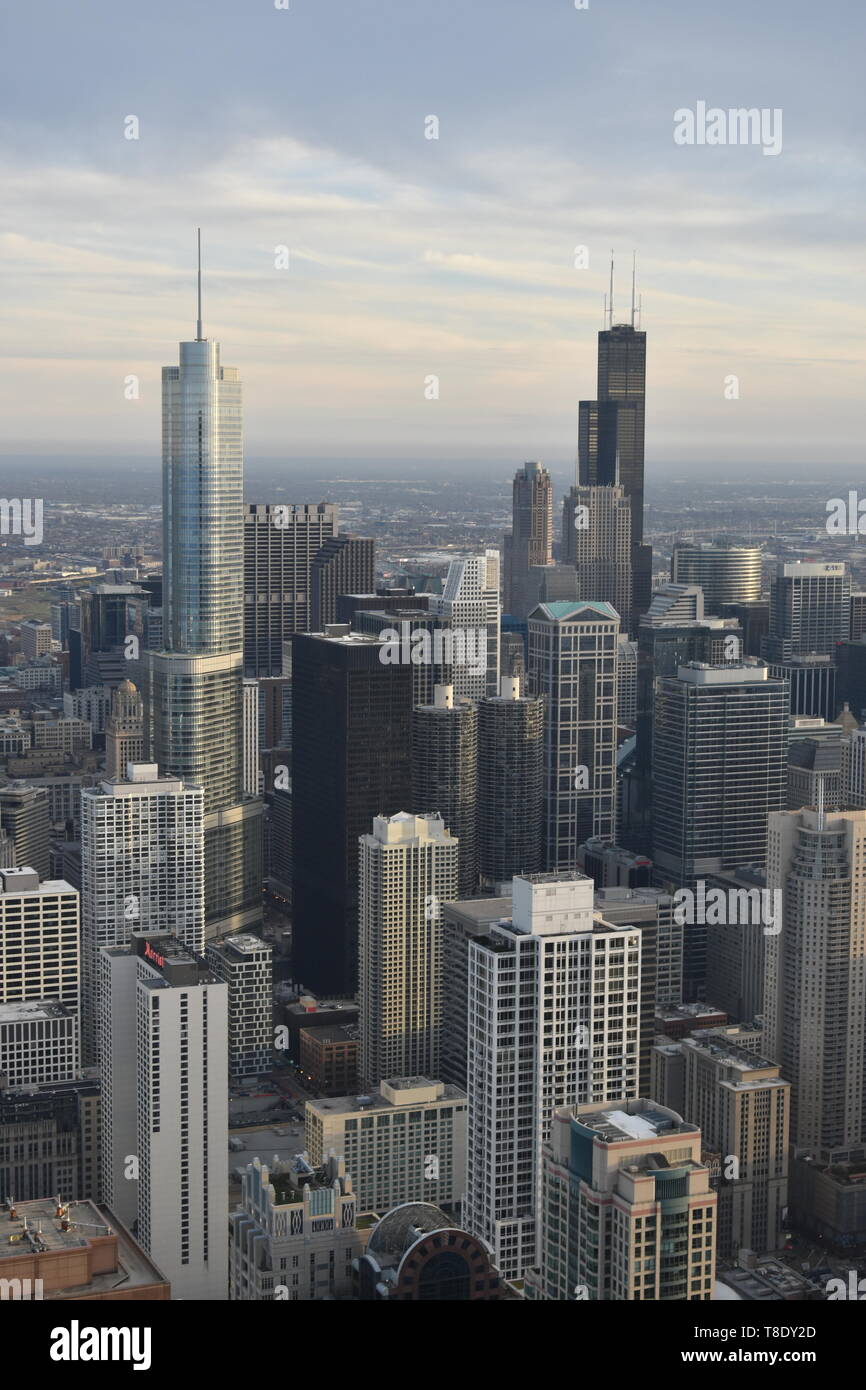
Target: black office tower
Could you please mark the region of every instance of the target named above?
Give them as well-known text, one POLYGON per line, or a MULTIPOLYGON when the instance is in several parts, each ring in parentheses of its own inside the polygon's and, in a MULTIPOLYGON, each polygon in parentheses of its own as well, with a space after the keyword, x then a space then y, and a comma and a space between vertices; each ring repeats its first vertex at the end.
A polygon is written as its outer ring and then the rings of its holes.
POLYGON ((379 656, 386 644, 375 637, 351 633, 347 626, 332 625, 324 634, 295 634, 292 639, 293 682, 292 745, 293 899, 293 976, 317 994, 351 995, 356 989, 357 977, 359 836, 370 832, 375 815, 392 816, 411 804, 411 748, 412 666, 382 662, 379 656))

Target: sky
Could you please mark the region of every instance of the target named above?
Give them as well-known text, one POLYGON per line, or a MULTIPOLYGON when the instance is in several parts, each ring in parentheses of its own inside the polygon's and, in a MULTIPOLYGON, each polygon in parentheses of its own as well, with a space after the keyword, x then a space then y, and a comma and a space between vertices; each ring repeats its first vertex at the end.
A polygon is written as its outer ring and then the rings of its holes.
POLYGON ((595 356, 612 247, 615 254, 615 320, 628 319, 633 249, 648 341, 647 459, 712 476, 717 466, 859 465, 864 431, 864 7, 856 0, 727 0, 590 0, 582 10, 571 0, 290 0, 279 10, 273 0, 44 0, 7 8, 0 37, 0 412, 3 453, 159 454, 161 365, 177 362, 177 341, 195 336, 195 226, 203 227, 205 330, 244 379, 247 449, 285 457, 501 459, 508 473, 528 457, 560 462, 576 452, 577 401, 595 396, 595 356), (781 110, 781 147, 675 143, 675 112, 706 107, 781 110))

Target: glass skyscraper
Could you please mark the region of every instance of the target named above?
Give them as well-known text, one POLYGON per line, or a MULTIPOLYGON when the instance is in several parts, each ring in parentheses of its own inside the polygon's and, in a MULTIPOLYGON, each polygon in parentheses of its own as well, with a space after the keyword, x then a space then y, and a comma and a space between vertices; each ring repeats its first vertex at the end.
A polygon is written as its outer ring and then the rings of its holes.
POLYGON ((195 341, 180 343, 179 365, 163 368, 163 451, 164 651, 147 653, 145 683, 145 733, 152 760, 165 772, 204 787, 205 834, 206 934, 210 937, 253 924, 261 914, 261 800, 244 797, 242 767, 243 644, 243 452, 241 384, 237 369, 221 366, 219 345, 203 337, 200 316, 195 341))

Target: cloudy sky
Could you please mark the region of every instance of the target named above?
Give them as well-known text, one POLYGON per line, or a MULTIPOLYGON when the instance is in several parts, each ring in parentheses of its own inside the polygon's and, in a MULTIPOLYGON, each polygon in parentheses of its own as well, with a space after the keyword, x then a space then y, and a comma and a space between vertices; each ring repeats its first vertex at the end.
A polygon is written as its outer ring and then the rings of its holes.
POLYGON ((577 400, 595 395, 595 333, 600 326, 610 247, 618 258, 617 319, 626 308, 634 247, 648 340, 647 458, 711 471, 714 464, 860 463, 864 430, 864 9, 858 0, 651 0, 492 0, 289 0, 285 11, 269 0, 44 0, 8 8, 2 40, 0 397, 6 452, 158 452, 160 365, 175 361, 177 339, 194 336, 195 225, 202 224, 205 255, 205 329, 244 376, 248 449, 290 456, 501 458, 508 469, 528 456, 559 460, 575 453, 577 400), (675 109, 707 106, 782 109, 783 148, 776 158, 756 146, 678 146, 673 139, 675 109), (124 399, 124 380, 139 377, 139 400, 124 399), (425 400, 425 378, 439 377, 439 400, 425 400), (739 378, 739 400, 724 398, 728 376, 739 378), (588 247, 589 267, 575 268, 576 246, 588 247), (438 118, 439 139, 425 139, 427 117, 438 118), (278 247, 288 247, 288 269, 275 266, 278 247), (124 138, 134 115, 139 139, 124 138))

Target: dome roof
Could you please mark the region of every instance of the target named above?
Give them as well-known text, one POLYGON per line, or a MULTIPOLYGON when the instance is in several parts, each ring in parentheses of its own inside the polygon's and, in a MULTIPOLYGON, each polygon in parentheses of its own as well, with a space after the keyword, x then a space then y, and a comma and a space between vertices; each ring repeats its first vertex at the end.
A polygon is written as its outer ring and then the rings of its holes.
POLYGON ((137 688, 134 683, 127 679, 124 679, 117 688, 119 693, 130 694, 137 694, 137 688))
POLYGON ((424 1203, 407 1203, 396 1208, 383 1217, 371 1233, 368 1244, 368 1250, 373 1253, 386 1253, 401 1256, 409 1246, 426 1233, 438 1230, 452 1228, 454 1224, 453 1219, 449 1217, 436 1206, 424 1203))

